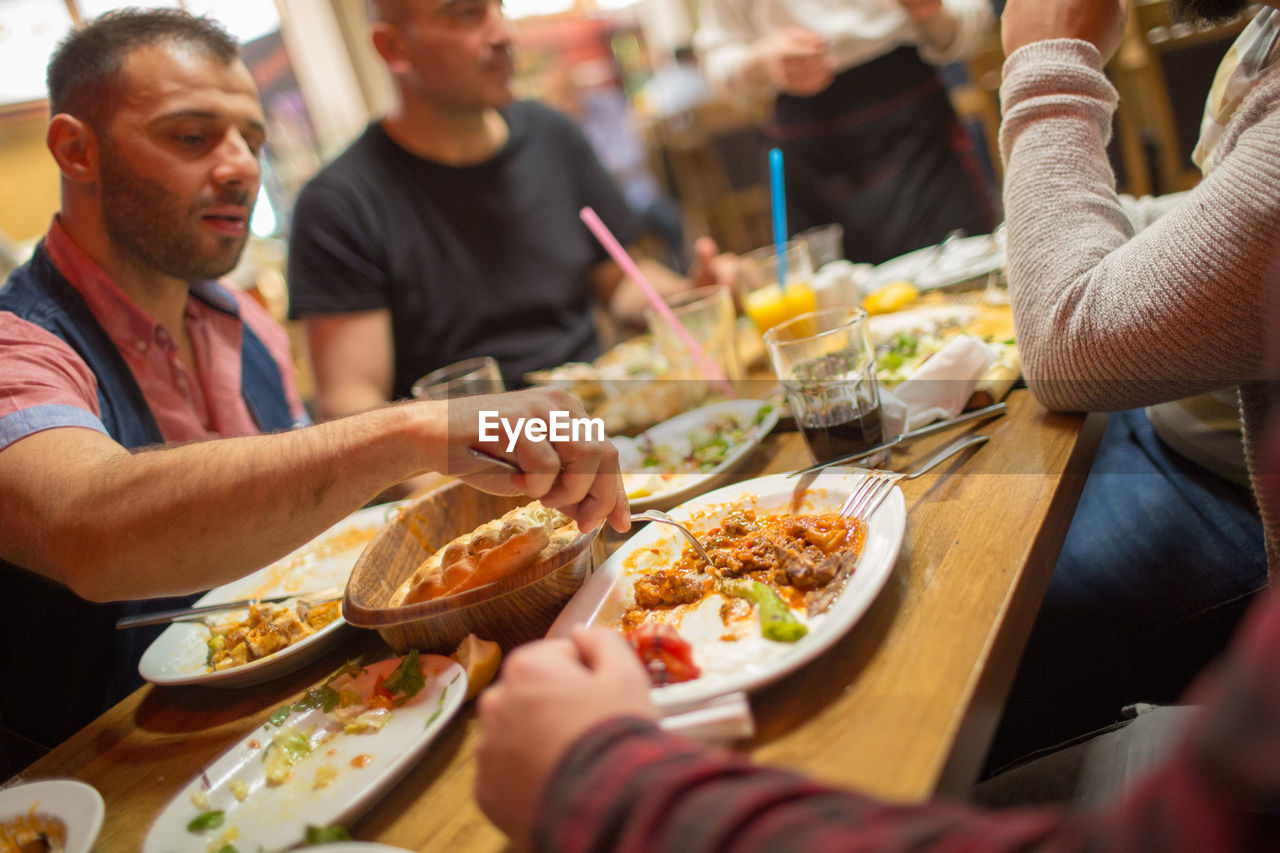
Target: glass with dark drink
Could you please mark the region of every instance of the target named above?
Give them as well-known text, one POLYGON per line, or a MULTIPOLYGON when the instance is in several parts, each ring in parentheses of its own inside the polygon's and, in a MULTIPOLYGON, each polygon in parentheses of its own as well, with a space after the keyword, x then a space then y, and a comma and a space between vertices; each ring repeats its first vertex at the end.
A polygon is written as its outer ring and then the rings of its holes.
MULTIPOLYGON (((865 451, 883 441, 880 411, 878 406, 870 411, 861 411, 851 406, 840 406, 821 412, 807 412, 805 416, 796 420, 801 426, 803 437, 814 461, 825 461, 865 451)), ((797 406, 797 396, 790 396, 793 411, 797 406)), ((802 396, 799 401, 803 406, 804 400, 802 396)))
MULTIPOLYGON (((841 307, 802 315, 769 331, 765 339, 776 373, 787 392, 789 403, 814 462, 823 462, 869 449, 884 440, 878 384, 876 380, 874 354, 866 328, 866 315, 862 309, 841 307)), ((863 460, 862 465, 873 466, 882 462, 887 453, 863 460)))

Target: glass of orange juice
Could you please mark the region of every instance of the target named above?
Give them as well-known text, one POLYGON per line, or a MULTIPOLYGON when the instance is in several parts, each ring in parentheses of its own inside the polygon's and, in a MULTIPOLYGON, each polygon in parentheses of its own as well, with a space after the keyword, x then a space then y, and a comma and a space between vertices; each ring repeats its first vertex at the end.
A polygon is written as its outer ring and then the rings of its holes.
POLYGON ((744 311, 762 334, 773 327, 802 314, 813 312, 817 307, 816 296, 811 284, 813 271, 808 245, 803 241, 795 240, 783 244, 785 281, 779 282, 779 254, 772 245, 742 255, 737 281, 739 296, 744 311))

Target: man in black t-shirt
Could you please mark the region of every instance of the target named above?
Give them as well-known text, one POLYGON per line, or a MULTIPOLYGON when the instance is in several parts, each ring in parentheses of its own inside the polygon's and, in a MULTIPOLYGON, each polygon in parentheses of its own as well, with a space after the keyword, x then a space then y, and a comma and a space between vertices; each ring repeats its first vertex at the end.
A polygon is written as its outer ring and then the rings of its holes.
MULTIPOLYGON (((497 0, 379 0, 371 3, 373 44, 393 75, 398 100, 394 108, 306 186, 296 204, 289 264, 291 315, 305 322, 317 379, 319 409, 324 416, 342 415, 407 395, 414 380, 432 369, 472 356, 496 357, 509 388, 518 384, 525 372, 599 354, 592 309, 597 303, 622 323, 641 324, 645 302, 639 291, 607 256, 577 216, 581 207, 591 205, 624 245, 637 237, 642 226, 571 121, 550 109, 532 102, 512 102, 511 38, 497 0)), ((654 261, 641 260, 641 269, 661 292, 675 292, 689 283, 654 261)), ((712 283, 714 243, 699 244, 699 283, 712 283)))

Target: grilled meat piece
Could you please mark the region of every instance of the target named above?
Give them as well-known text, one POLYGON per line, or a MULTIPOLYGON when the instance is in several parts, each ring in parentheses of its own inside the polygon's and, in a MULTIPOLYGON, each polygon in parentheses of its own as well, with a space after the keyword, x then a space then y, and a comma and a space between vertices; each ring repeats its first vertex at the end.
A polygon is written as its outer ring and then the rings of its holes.
MULTIPOLYGON (((825 558, 824 562, 835 568, 831 579, 823 585, 810 590, 805 594, 806 609, 810 616, 825 612, 843 587, 849 576, 854 572, 859 554, 845 551, 836 553, 825 558)), ((827 571, 825 564, 822 571, 827 571)))
POLYGON ((777 569, 774 574, 775 582, 806 590, 820 588, 830 583, 841 569, 842 562, 848 555, 844 552, 826 555, 817 547, 809 546, 801 550, 793 547, 777 546, 775 550, 777 557, 777 569))
POLYGON ((704 596, 705 579, 692 577, 668 569, 652 572, 635 580, 634 589, 635 599, 638 607, 647 608, 676 605, 696 602, 704 596))
POLYGON ((714 566, 719 569, 722 576, 737 577, 754 571, 772 571, 778 569, 778 560, 775 547, 767 540, 761 539, 749 541, 745 547, 741 545, 737 547, 708 550, 714 566))
POLYGON ((721 526, 725 533, 731 536, 742 536, 756 531, 758 527, 753 513, 741 512, 733 512, 724 517, 721 526))

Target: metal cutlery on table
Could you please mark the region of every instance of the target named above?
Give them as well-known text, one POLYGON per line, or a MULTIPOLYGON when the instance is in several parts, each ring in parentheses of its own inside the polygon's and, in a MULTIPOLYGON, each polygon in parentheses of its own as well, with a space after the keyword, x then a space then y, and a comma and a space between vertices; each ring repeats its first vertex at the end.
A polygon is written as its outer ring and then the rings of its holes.
POLYGON ((697 537, 686 527, 672 518, 664 512, 655 509, 651 509, 640 513, 635 513, 630 516, 632 521, 652 521, 669 525, 675 527, 687 540, 696 553, 701 557, 708 566, 714 565, 711 558, 697 537))
POLYGON ((828 467, 848 465, 881 452, 912 440, 930 435, 960 424, 1001 416, 1007 411, 1007 405, 1004 401, 986 407, 974 410, 902 434, 895 438, 876 445, 866 450, 840 457, 789 473, 787 477, 794 477, 814 472, 828 467))
POLYGON ((989 440, 989 436, 980 434, 960 437, 946 446, 932 457, 909 472, 903 473, 879 469, 869 470, 865 478, 852 492, 838 511, 843 518, 852 517, 865 520, 871 516, 896 485, 903 480, 916 479, 953 455, 969 447, 982 444, 989 440))
POLYGON ((918 262, 920 266, 915 270, 913 277, 917 279, 925 278, 926 274, 933 271, 955 248, 960 240, 964 239, 967 235, 967 231, 963 228, 958 228, 951 231, 937 244, 922 251, 918 262))
POLYGON ((344 592, 344 587, 334 587, 329 589, 308 593, 292 593, 175 609, 121 618, 116 623, 116 629, 125 629, 168 622, 183 618, 246 608, 254 604, 277 603, 293 599, 305 600, 312 606, 341 598, 344 592))

